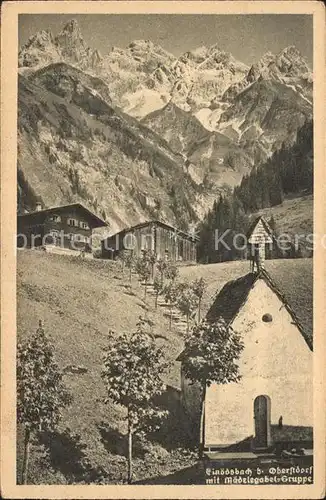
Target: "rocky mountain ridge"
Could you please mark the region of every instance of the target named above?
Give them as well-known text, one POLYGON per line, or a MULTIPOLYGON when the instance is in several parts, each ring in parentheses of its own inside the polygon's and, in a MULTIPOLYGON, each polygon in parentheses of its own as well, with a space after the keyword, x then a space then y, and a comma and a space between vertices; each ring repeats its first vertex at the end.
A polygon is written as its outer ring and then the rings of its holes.
POLYGON ((289 46, 276 55, 267 53, 255 64, 250 67, 237 60, 230 54, 220 49, 217 43, 210 47, 201 47, 185 53, 178 58, 150 40, 134 40, 126 48, 110 47, 107 54, 101 55, 98 50, 88 47, 75 19, 66 24, 58 35, 54 36, 48 31, 42 31, 31 37, 21 49, 19 53, 19 66, 22 70, 40 68, 52 62, 63 61, 101 77, 109 84, 114 103, 136 117, 142 117, 150 112, 164 106, 170 99, 186 111, 198 112, 201 108, 213 106, 216 101, 227 102, 249 85, 261 77, 280 81, 288 85, 292 85, 306 97, 311 99, 312 85, 312 74, 305 60, 294 46, 289 46), (152 103, 146 103, 150 98, 152 103))
POLYGON ((51 63, 60 62, 68 62, 75 65, 81 69, 91 69, 100 64, 102 57, 98 51, 87 46, 84 40, 77 22, 78 21, 72 20, 65 25, 59 34, 55 36, 48 30, 43 30, 33 35, 19 51, 18 64, 20 68, 27 68, 38 69, 51 63))
POLYGON ((19 72, 23 78, 20 84, 19 116, 21 131, 19 146, 19 161, 25 180, 38 189, 49 191, 41 168, 36 167, 41 157, 44 161, 44 170, 59 168, 55 175, 58 191, 48 195, 51 203, 81 196, 73 185, 78 175, 88 195, 83 198, 94 209, 101 205, 113 227, 119 228, 155 215, 183 227, 202 215, 220 192, 239 183, 243 175, 268 158, 283 144, 293 144, 297 131, 307 119, 312 118, 312 74, 305 60, 295 47, 288 47, 276 55, 268 53, 250 68, 216 45, 209 47, 200 47, 176 57, 149 40, 135 40, 125 48, 111 47, 105 55, 87 46, 76 21, 72 20, 55 37, 48 31, 42 31, 31 37, 19 51, 19 72), (98 185, 102 184, 100 191, 93 187, 94 167, 101 164, 98 185), (114 214, 106 197, 120 201, 120 210, 114 214), (173 184, 176 178, 182 187, 181 204, 173 184), (78 139, 74 142, 73 134, 79 129, 86 142, 78 139), (110 171, 112 158, 110 151, 114 151, 114 174, 110 171), (47 106, 51 109, 56 118, 50 118, 47 106), (63 155, 68 168, 62 168, 63 155), (76 155, 84 160, 74 162, 76 155))

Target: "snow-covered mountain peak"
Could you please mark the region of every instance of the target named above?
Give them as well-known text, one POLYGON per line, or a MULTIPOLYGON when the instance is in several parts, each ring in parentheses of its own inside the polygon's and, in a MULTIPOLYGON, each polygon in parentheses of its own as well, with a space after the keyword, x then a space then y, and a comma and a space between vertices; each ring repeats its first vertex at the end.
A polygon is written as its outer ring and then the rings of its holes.
POLYGON ((292 76, 297 75, 301 75, 304 73, 310 73, 311 71, 305 59, 300 52, 295 46, 288 46, 278 54, 275 61, 278 68, 282 73, 287 73, 292 76))
POLYGON ((129 43, 128 48, 132 49, 133 48, 137 48, 150 49, 154 48, 154 44, 152 41, 148 40, 140 39, 136 39, 138 40, 133 40, 133 41, 129 43))
POLYGON ((75 33, 73 32, 80 33, 80 29, 77 20, 73 19, 72 19, 63 27, 62 32, 75 33))
POLYGON ((52 44, 54 43, 54 40, 52 34, 49 30, 41 30, 34 35, 30 37, 27 41, 24 46, 25 49, 30 49, 37 48, 45 50, 46 49, 52 44))
POLYGON ((55 37, 56 44, 60 46, 63 50, 68 49, 74 48, 74 50, 78 50, 81 47, 85 47, 85 43, 82 35, 80 29, 76 20, 71 20, 65 25, 59 34, 55 37))
POLYGON ((52 34, 49 30, 41 30, 29 38, 19 52, 19 67, 37 67, 48 64, 48 63, 58 61, 60 58, 60 53, 57 48, 52 34))

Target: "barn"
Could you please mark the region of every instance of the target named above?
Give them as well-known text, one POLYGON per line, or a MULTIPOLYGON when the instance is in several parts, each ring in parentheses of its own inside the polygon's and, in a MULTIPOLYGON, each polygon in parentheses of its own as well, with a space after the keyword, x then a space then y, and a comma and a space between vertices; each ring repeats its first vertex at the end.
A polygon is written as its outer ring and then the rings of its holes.
POLYGON ((34 248, 41 247, 48 251, 65 254, 73 254, 77 252, 82 252, 87 257, 92 257, 92 231, 96 228, 107 226, 107 223, 89 210, 81 204, 77 203, 49 208, 43 208, 41 203, 37 203, 34 211, 27 213, 17 215, 17 244, 18 248, 34 248))
POLYGON ((264 251, 259 246, 269 241, 271 236, 266 229, 265 237, 261 230, 261 220, 256 220, 259 225, 260 243, 252 237, 257 227, 252 227, 249 237, 258 247, 255 256, 254 268, 247 274, 227 282, 217 295, 207 313, 206 321, 213 322, 222 317, 233 329, 240 333, 244 344, 244 349, 238 362, 241 378, 239 382, 221 385, 213 384, 207 386, 203 412, 201 406, 202 390, 198 385, 190 383, 184 376, 182 365, 185 358, 189 353, 184 352, 177 358, 181 363, 181 393, 182 403, 189 420, 194 428, 199 428, 198 436, 202 449, 208 454, 236 450, 261 452, 277 448, 290 449, 297 444, 308 449, 312 448, 313 434, 313 366, 312 323, 313 319, 312 290, 302 286, 299 274, 292 280, 285 280, 275 272, 273 276, 265 270, 264 251))
POLYGON ((165 223, 158 221, 148 221, 125 229, 103 240, 102 241, 102 258, 116 258, 122 250, 132 250, 135 256, 141 256, 144 250, 151 251, 161 260, 165 259, 173 261, 188 262, 196 262, 196 254, 197 238, 193 235, 177 229, 165 223))

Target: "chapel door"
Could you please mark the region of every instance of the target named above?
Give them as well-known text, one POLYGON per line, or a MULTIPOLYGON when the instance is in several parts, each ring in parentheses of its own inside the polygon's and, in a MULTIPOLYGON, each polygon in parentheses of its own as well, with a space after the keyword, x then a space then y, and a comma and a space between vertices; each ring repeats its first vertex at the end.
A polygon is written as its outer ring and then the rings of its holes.
POLYGON ((268 396, 260 395, 255 398, 254 403, 254 410, 255 432, 255 448, 266 448, 270 445, 270 400, 268 396))

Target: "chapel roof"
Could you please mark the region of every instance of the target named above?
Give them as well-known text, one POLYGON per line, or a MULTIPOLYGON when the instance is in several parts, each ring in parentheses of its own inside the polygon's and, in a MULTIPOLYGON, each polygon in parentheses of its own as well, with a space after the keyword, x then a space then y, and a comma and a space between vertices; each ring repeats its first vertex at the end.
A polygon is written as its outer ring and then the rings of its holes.
POLYGON ((296 282, 300 281, 300 275, 293 275, 295 282, 291 279, 285 279, 282 272, 282 276, 277 274, 277 267, 272 274, 264 269, 254 273, 249 273, 234 280, 227 282, 216 297, 207 314, 206 319, 213 323, 218 317, 222 317, 227 323, 231 323, 246 301, 250 291, 255 283, 259 279, 263 279, 266 283, 277 295, 283 303, 291 316, 294 324, 297 326, 307 343, 310 349, 312 349, 313 337, 313 319, 312 288, 312 280, 310 286, 303 286, 296 282))
POLYGON ((257 216, 259 217, 255 218, 249 227, 249 228, 246 235, 248 240, 249 240, 259 222, 261 222, 265 231, 267 232, 265 233, 273 238, 274 236, 273 231, 268 223, 263 216, 257 216))

